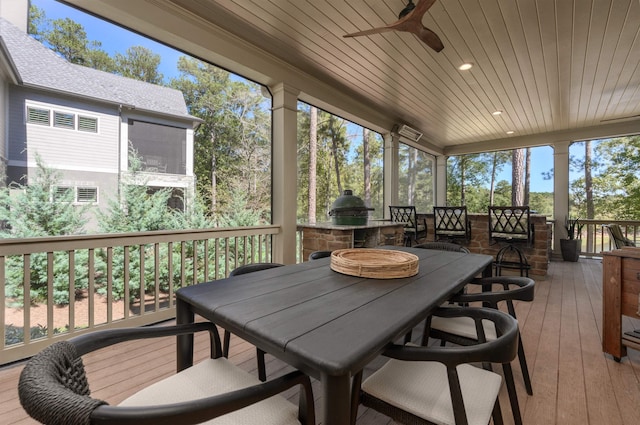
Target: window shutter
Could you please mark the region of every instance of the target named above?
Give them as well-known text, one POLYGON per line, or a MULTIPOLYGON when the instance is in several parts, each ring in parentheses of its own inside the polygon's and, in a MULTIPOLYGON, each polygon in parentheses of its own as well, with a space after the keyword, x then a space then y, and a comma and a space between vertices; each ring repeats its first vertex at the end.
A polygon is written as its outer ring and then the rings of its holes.
POLYGON ((88 132, 97 133, 97 128, 98 122, 97 118, 88 117, 82 116, 78 116, 78 130, 80 131, 84 131, 88 132))
POLYGON ((54 126, 57 127, 62 128, 75 129, 75 115, 73 114, 58 112, 54 112, 54 126))
POLYGON ((27 109, 27 120, 29 123, 50 126, 50 117, 49 110, 29 107, 27 109))
POLYGON ((77 187, 77 202, 82 203, 93 203, 97 202, 97 187, 77 187))

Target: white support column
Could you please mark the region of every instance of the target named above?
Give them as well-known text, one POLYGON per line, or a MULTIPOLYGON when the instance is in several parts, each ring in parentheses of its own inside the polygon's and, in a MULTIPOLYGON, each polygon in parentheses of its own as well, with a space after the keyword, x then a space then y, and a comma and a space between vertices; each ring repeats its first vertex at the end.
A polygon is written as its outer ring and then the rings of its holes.
POLYGON ((436 169, 435 206, 446 206, 446 197, 447 193, 446 189, 447 179, 447 171, 446 167, 447 161, 447 156, 440 155, 436 157, 436 169))
POLYGON ((398 195, 398 148, 399 146, 397 134, 387 133, 384 137, 384 201, 385 209, 383 217, 390 218, 388 210, 388 205, 397 205, 398 195))
POLYGON ((285 264, 296 264, 297 184, 297 105, 299 89, 280 83, 271 88, 273 95, 272 188, 272 223, 281 226, 281 233, 274 237, 273 252, 273 261, 285 264))
POLYGON ((554 217, 555 221, 554 226, 553 250, 555 255, 560 254, 560 239, 567 237, 564 227, 565 220, 569 212, 569 141, 553 142, 554 156, 554 217))

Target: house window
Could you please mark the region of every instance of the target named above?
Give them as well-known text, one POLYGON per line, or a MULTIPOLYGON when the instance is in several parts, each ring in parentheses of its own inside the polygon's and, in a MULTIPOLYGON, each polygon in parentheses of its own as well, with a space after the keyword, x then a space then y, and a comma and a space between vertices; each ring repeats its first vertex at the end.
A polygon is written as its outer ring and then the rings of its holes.
POLYGON ((74 199, 74 188, 66 186, 56 186, 53 191, 53 202, 72 202, 74 199))
POLYGON ((98 191, 96 187, 78 187, 77 190, 76 201, 79 203, 97 203, 97 191, 98 191))
POLYGON ((88 132, 97 133, 98 123, 97 118, 82 116, 78 115, 78 130, 88 132))
POLYGON ((54 125, 55 127, 71 129, 75 129, 75 116, 74 114, 58 112, 56 111, 54 114, 54 125))
POLYGON ((159 173, 181 174, 182 175, 186 174, 186 129, 182 128, 134 120, 130 120, 128 124, 129 128, 128 133, 131 146, 138 154, 142 162, 143 171, 159 173))
POLYGON ((37 108, 29 107, 27 109, 27 122, 29 123, 42 125, 49 126, 50 124, 50 117, 49 110, 37 108))

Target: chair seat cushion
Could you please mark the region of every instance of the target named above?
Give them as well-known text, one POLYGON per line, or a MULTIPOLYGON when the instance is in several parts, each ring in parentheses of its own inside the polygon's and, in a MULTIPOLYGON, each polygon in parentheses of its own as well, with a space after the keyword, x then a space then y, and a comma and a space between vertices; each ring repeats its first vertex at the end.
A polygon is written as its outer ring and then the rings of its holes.
MULTIPOLYGON (((192 400, 224 393, 254 385, 261 384, 258 379, 234 365, 225 358, 205 360, 187 369, 153 384, 124 400, 119 406, 146 406, 167 404, 192 400)), ((283 397, 278 395, 243 409, 202 423, 212 425, 266 424, 279 425, 299 424, 298 417, 298 408, 283 397)))
POLYGON ((506 233, 496 232, 492 232, 492 238, 496 239, 513 240, 526 240, 528 239, 528 235, 524 233, 512 233, 504 232, 506 233))
MULTIPOLYGON (((452 334, 471 339, 478 339, 474 319, 467 317, 458 317, 446 318, 435 316, 433 316, 431 320, 431 329, 452 334)), ((493 322, 487 321, 483 321, 484 330, 487 341, 491 341, 496 339, 496 331, 493 322)))
MULTIPOLYGON (((454 425, 455 421, 447 376, 446 368, 443 364, 435 362, 405 361, 392 359, 363 382, 362 387, 363 391, 377 398, 436 424, 454 425)), ((471 365, 464 364, 457 367, 469 425, 488 425, 500 388, 502 379, 500 375, 471 365)))

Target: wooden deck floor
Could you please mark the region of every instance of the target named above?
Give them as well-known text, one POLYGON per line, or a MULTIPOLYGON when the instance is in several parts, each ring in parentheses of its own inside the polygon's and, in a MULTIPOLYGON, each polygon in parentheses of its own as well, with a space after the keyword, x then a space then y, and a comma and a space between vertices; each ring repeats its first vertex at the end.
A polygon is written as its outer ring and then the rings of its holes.
MULTIPOLYGON (((535 395, 529 397, 524 390, 519 367, 515 361, 514 368, 525 425, 635 425, 640 424, 640 352, 629 350, 629 356, 618 363, 601 352, 602 304, 602 261, 581 259, 578 263, 552 262, 546 279, 537 281, 535 302, 516 305, 535 395)), ((92 354, 86 360, 94 396, 116 403, 135 391, 145 382, 159 379, 171 373, 175 366, 174 338, 151 342, 146 341, 123 345, 92 354)), ((0 369, 0 415, 2 424, 26 424, 33 423, 22 410, 18 401, 16 388, 21 364, 0 369)), ((231 350, 232 361, 255 373, 255 353, 253 347, 234 337, 231 350)), ((358 423, 364 425, 393 424, 388 418, 360 407, 358 423)), ((271 376, 276 376, 289 369, 287 365, 268 356, 267 372, 271 376)), ((502 393, 501 400, 506 424, 513 423, 506 394, 502 393)), ((640 327, 639 323, 625 317, 624 328, 640 327)), ((206 357, 205 343, 197 345, 203 347, 196 355, 206 357)), ((366 369, 365 375, 382 363, 377 361, 366 369)), ((317 404, 320 392, 316 381, 315 390, 317 404)), ((294 401, 297 395, 292 391, 289 395, 294 401)))

